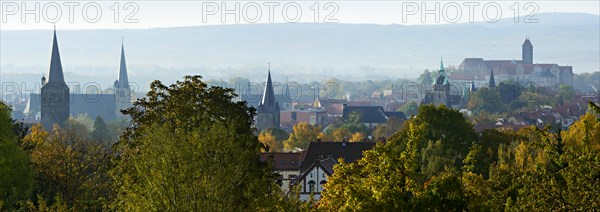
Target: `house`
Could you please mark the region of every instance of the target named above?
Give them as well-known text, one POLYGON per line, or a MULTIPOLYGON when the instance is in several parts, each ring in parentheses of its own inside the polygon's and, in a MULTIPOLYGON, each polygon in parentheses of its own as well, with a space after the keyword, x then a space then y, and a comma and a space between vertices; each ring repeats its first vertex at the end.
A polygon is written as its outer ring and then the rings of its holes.
POLYGON ((328 177, 333 174, 334 170, 333 167, 340 158, 348 163, 352 163, 362 158, 363 152, 371 149, 377 144, 373 142, 344 142, 311 142, 307 150, 303 155, 300 166, 300 175, 295 181, 294 186, 301 186, 300 191, 300 199, 304 200, 308 200, 312 194, 315 199, 320 199, 321 193, 324 189, 323 185, 327 182, 328 177))
POLYGON ((291 128, 291 127, 300 122, 304 122, 308 123, 312 125, 317 125, 324 126, 326 125, 327 111, 321 110, 293 110, 289 111, 282 111, 280 114, 280 124, 283 126, 291 128))
POLYGON ((287 194, 291 185, 295 183, 295 179, 300 175, 300 165, 302 153, 261 153, 261 161, 271 161, 273 165, 273 172, 279 175, 277 182, 283 192, 287 194))
POLYGON ((379 125, 383 124, 390 118, 395 117, 401 120, 406 120, 406 116, 403 112, 399 112, 385 111, 382 106, 349 106, 345 104, 343 106, 343 112, 342 117, 345 121, 351 118, 352 114, 358 114, 359 118, 358 122, 366 126, 367 128, 372 129, 379 125))

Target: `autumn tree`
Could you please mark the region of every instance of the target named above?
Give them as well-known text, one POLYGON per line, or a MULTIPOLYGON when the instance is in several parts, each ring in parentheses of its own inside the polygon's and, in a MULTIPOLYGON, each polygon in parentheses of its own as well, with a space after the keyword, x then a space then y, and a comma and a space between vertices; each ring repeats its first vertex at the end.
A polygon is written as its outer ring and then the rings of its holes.
POLYGON ((73 129, 67 129, 59 128, 57 124, 51 132, 46 132, 41 125, 36 125, 31 130, 30 134, 24 138, 24 144, 31 147, 30 154, 31 159, 35 172, 36 185, 33 192, 48 203, 53 204, 57 197, 62 199, 67 206, 75 210, 99 210, 103 208, 109 195, 108 178, 107 172, 110 167, 110 157, 106 148, 102 145, 88 139, 88 137, 81 135, 73 129))
POLYGON ((348 129, 344 127, 341 127, 334 130, 333 131, 331 136, 333 137, 334 141, 339 142, 349 139, 352 135, 348 129))
POLYGON ((116 166, 111 172, 114 188, 117 195, 110 207, 115 210, 153 211, 183 211, 216 210, 222 211, 253 210, 276 204, 269 199, 277 196, 269 195, 278 190, 270 168, 258 159, 260 152, 264 147, 253 133, 252 123, 255 111, 244 102, 234 102, 235 95, 233 89, 207 85, 200 76, 186 76, 183 80, 169 86, 164 85, 159 81, 154 81, 146 97, 135 102, 125 113, 131 116, 133 127, 129 128, 116 146, 117 155, 116 166))
POLYGON ((290 135, 288 139, 284 143, 284 150, 290 150, 301 149, 305 150, 308 146, 310 142, 317 141, 318 136, 321 132, 321 127, 317 126, 311 125, 305 122, 301 122, 293 126, 293 131, 290 135))

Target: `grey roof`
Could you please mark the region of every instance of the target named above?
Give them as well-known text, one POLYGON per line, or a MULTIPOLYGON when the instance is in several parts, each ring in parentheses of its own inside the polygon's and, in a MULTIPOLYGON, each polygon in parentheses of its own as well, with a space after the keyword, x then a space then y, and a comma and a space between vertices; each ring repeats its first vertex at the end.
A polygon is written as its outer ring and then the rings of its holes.
POLYGON ((120 88, 128 88, 129 86, 128 76, 127 71, 125 56, 124 49, 124 45, 122 42, 121 55, 120 64, 118 78, 118 84, 120 88))
POLYGON ((270 70, 269 69, 265 87, 261 102, 260 103, 257 108, 257 112, 268 113, 279 113, 279 106, 277 101, 275 97, 274 90, 271 78, 270 70))
POLYGON ((387 120, 387 116, 382 106, 344 106, 343 108, 342 117, 344 120, 348 119, 350 114, 354 112, 356 112, 360 113, 360 123, 385 123, 387 120))
POLYGON ((532 44, 528 38, 526 38, 526 39, 522 45, 525 46, 532 46, 532 44))
MULTIPOLYGON (((79 114, 87 114, 92 120, 99 116, 103 118, 106 121, 108 121, 116 119, 116 103, 114 94, 70 94, 69 112, 71 116, 75 116, 79 114)), ((30 110, 40 111, 41 103, 41 98, 40 94, 32 93, 29 100, 30 102, 30 110)))
POLYGON ((405 120, 407 119, 405 114, 404 113, 399 111, 394 111, 396 112, 385 112, 385 113, 387 117, 388 118, 395 117, 401 120, 405 120))
POLYGON ((377 143, 371 142, 311 142, 302 160, 300 167, 300 173, 303 173, 307 170, 313 165, 315 161, 319 161, 331 157, 335 162, 339 158, 343 158, 344 162, 350 163, 354 162, 362 158, 363 151, 372 149, 377 143))
POLYGON ((60 56, 56 33, 56 30, 54 30, 53 41, 51 60, 50 62, 49 77, 48 82, 51 83, 63 83, 65 82, 63 72, 60 56))

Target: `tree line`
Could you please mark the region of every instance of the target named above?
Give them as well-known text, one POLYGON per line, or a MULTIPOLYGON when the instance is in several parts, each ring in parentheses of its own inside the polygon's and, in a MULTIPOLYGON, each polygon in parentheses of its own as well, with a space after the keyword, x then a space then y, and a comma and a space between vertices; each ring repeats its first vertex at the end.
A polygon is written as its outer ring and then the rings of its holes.
MULTIPOLYGON (((259 154, 273 147, 260 142, 252 125, 255 111, 244 102, 233 101, 236 96, 233 89, 207 85, 200 76, 186 76, 183 80, 167 86, 158 81, 153 82, 146 97, 137 101, 123 113, 132 118, 116 143, 110 145, 67 125, 47 131, 40 126, 35 126, 26 133, 10 118, 10 108, 0 103, 0 210, 52 211, 121 211, 227 211, 246 210, 269 211, 348 210, 354 211, 391 210, 593 210, 600 207, 600 125, 597 114, 600 110, 592 104, 596 111, 584 115, 566 131, 550 126, 544 129, 529 127, 518 131, 504 130, 487 130, 480 133, 474 131, 472 125, 456 110, 428 105, 419 107, 418 115, 393 129, 380 130, 391 135, 356 163, 348 164, 341 161, 325 186, 322 199, 316 202, 299 201, 297 188, 289 195, 283 194, 275 183, 277 177, 272 171, 272 162, 261 162, 259 154)), ((293 143, 295 134, 284 139, 293 143)), ((271 132, 272 137, 283 136, 271 132)))

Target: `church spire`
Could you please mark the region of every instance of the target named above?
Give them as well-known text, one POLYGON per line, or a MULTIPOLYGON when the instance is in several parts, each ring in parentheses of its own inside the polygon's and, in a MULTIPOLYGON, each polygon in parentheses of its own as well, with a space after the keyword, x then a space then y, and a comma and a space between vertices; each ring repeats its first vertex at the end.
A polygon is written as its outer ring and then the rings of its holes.
POLYGON ((268 106, 272 106, 275 105, 275 98, 274 89, 272 83, 270 71, 270 63, 267 65, 269 66, 268 70, 268 74, 266 83, 262 99, 261 104, 262 105, 268 106))
POLYGON ((445 69, 443 63, 443 59, 441 59, 440 62, 440 72, 445 72, 445 69))
POLYGON ((56 33, 56 28, 54 28, 53 41, 51 60, 50 64, 50 68, 48 78, 48 82, 51 83, 65 83, 64 78, 62 66, 60 57, 59 50, 56 33))
POLYGON ((496 85, 495 86, 495 81, 494 77, 493 68, 491 69, 491 73, 489 81, 489 87, 495 87, 496 85))
POLYGON ((128 76, 127 71, 125 56, 124 50, 124 46, 123 37, 122 39, 122 43, 121 54, 119 72, 118 79, 118 83, 120 88, 128 88, 129 86, 128 76))

